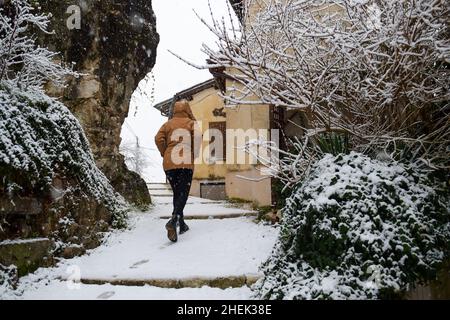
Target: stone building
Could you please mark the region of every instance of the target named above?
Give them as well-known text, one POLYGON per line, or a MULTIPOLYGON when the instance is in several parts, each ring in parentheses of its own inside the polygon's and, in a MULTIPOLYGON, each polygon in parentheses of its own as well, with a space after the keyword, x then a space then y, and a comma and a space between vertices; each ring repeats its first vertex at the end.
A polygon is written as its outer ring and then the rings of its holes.
MULTIPOLYGON (((252 138, 248 130, 255 129, 269 132, 278 125, 274 118, 276 114, 271 106, 225 106, 224 101, 221 97, 221 92, 226 92, 226 82, 218 78, 214 78, 186 89, 176 94, 178 99, 185 99, 189 101, 193 113, 200 125, 203 136, 203 141, 201 151, 202 159, 196 163, 193 182, 190 195, 211 199, 232 199, 250 201, 259 206, 270 206, 272 202, 272 179, 260 171, 264 168, 260 163, 253 161, 247 156, 243 162, 239 162, 239 151, 235 149, 243 146, 248 139, 252 138), (214 132, 221 132, 222 141, 215 141, 218 137, 214 132), (222 150, 214 150, 217 143, 223 146, 222 150)), ((164 116, 169 117, 173 99, 168 99, 153 106, 160 111, 164 116)))
MULTIPOLYGON (((186 89, 176 94, 179 99, 187 99, 190 103, 192 110, 198 121, 202 123, 202 132, 206 134, 208 129, 218 129, 223 132, 227 130, 245 134, 252 130, 265 130, 269 133, 263 138, 268 140, 273 139, 280 143, 281 148, 285 145, 286 137, 301 134, 296 123, 302 123, 302 116, 294 111, 289 111, 269 105, 242 104, 226 105, 221 96, 230 92, 237 84, 231 79, 225 76, 222 69, 210 69, 215 78, 186 89), (276 139, 270 135, 272 129, 282 129, 276 139)), ((271 206, 274 202, 274 180, 264 174, 264 167, 260 162, 255 163, 247 158, 245 163, 239 163, 230 159, 237 159, 234 148, 243 146, 243 141, 230 141, 230 135, 224 142, 224 153, 221 159, 216 158, 208 163, 196 164, 195 169, 191 195, 213 199, 236 199, 250 201, 259 206, 271 206)), ((244 12, 243 0, 229 0, 243 26, 251 22, 252 16, 262 8, 259 1, 253 1, 248 12, 244 12)), ((169 116, 172 99, 168 99, 154 106, 165 116, 169 116)), ((208 152, 207 145, 212 142, 212 137, 204 137, 202 148, 204 152, 208 152)))

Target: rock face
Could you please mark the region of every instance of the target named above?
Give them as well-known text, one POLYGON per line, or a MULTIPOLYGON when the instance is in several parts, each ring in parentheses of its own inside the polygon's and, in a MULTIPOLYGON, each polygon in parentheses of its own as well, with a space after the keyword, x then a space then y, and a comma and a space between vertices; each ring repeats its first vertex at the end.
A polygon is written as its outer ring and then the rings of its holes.
POLYGON ((31 101, 22 93, 10 90, 0 83, 0 264, 7 267, 11 264, 17 265, 19 276, 52 262, 52 255, 72 256, 84 252, 75 248, 91 249, 100 243, 103 232, 107 231, 110 225, 119 226, 125 222, 127 206, 124 200, 113 188, 105 176, 96 165, 87 139, 79 122, 62 103, 47 98, 35 96, 31 101), (49 244, 51 239, 55 246, 49 244))
POLYGON ((49 0, 41 2, 41 11, 52 13, 52 23, 49 30, 55 30, 55 34, 42 37, 42 43, 53 50, 61 52, 65 62, 74 64, 74 70, 84 74, 80 79, 73 79, 63 92, 58 92, 48 87, 49 93, 62 97, 62 101, 79 119, 88 138, 98 166, 110 180, 114 188, 133 204, 142 207, 150 203, 150 197, 145 182, 137 175, 126 168, 123 157, 119 152, 121 127, 128 114, 131 97, 140 82, 151 70, 155 63, 157 46, 159 42, 159 36, 156 31, 156 19, 153 12, 150 0, 125 0, 121 1, 111 0, 49 0), (80 29, 76 28, 79 17, 80 29))
MULTIPOLYGON (((42 124, 37 125, 31 116, 25 117, 23 122, 33 133, 28 137, 33 137, 49 147, 47 151, 64 149, 56 158, 84 160, 95 166, 88 153, 89 147, 82 131, 86 134, 97 165, 110 181, 115 190, 136 206, 143 207, 150 203, 150 196, 145 182, 136 174, 126 169, 123 156, 119 152, 121 127, 128 112, 131 97, 138 84, 154 66, 159 38, 155 27, 156 23, 150 0, 67 0, 40 1, 39 11, 52 13, 50 30, 54 30, 54 34, 37 33, 41 45, 62 53, 63 62, 74 64, 74 69, 83 74, 79 79, 70 79, 66 89, 46 88, 49 94, 55 96, 68 107, 81 123, 83 130, 66 115, 57 117, 52 113, 42 119, 52 118, 57 123, 45 127, 46 131, 62 134, 56 140, 45 134, 41 137, 38 133, 44 129, 42 124), (80 8, 81 29, 69 29, 67 22, 71 15, 66 12, 71 8, 80 8), (70 131, 60 130, 63 123, 70 131), (79 145, 71 145, 69 141, 78 141, 79 145), (76 147, 83 153, 75 152, 76 147)), ((114 217, 122 212, 121 203, 106 180, 96 175, 82 178, 94 182, 90 193, 80 181, 79 170, 93 174, 99 170, 86 171, 73 162, 71 171, 63 170, 69 164, 65 162, 53 162, 49 165, 55 174, 49 184, 44 186, 34 183, 35 179, 22 168, 14 168, 11 161, 0 161, 0 251, 0 282, 11 264, 16 265, 16 274, 22 275, 39 267, 51 264, 53 256, 74 257, 99 245, 103 235, 114 222, 114 217), (104 197, 106 190, 110 190, 108 200, 104 197), (117 209, 113 204, 118 200, 117 209)), ((4 113, 4 121, 11 124, 8 128, 17 134, 14 124, 16 117, 4 113)), ((10 136, 12 146, 19 144, 23 139, 19 134, 10 136)), ((52 107, 45 104, 33 107, 46 109, 52 107)), ((14 108, 8 104, 8 110, 14 108)), ((39 114, 46 114, 41 109, 39 114)))

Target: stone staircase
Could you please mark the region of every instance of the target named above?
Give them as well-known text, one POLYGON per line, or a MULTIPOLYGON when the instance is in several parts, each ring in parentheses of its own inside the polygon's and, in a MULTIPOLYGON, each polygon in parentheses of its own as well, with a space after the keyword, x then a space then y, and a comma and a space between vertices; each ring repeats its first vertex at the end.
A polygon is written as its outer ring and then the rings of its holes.
POLYGON ((151 196, 153 198, 171 198, 173 195, 170 185, 166 183, 147 183, 148 188, 151 196))
MULTIPOLYGON (((124 287, 139 287, 148 286, 168 289, 211 288, 225 289, 232 288, 239 289, 253 285, 260 277, 258 268, 270 252, 275 241, 277 232, 269 226, 256 224, 251 217, 241 216, 237 218, 215 219, 193 218, 189 223, 190 231, 180 236, 178 243, 172 243, 166 239, 165 222, 158 218, 158 211, 164 212, 167 208, 163 205, 159 205, 149 214, 136 213, 132 215, 133 227, 131 232, 121 234, 112 244, 96 250, 89 255, 73 259, 70 263, 79 267, 81 271, 80 283, 89 286, 111 285, 120 290, 124 287)), ((61 272, 60 282, 66 280, 67 275, 61 272)))
POLYGON ((166 239, 165 223, 164 219, 170 218, 172 207, 172 193, 169 185, 164 183, 149 183, 148 187, 155 206, 146 214, 135 214, 135 228, 132 235, 126 236, 111 248, 107 248, 95 258, 95 252, 91 258, 85 256, 72 261, 82 269, 81 283, 88 286, 112 285, 118 289, 126 287, 143 287, 148 286, 169 289, 188 289, 208 287, 209 288, 242 290, 254 284, 261 277, 257 269, 271 249, 277 233, 269 227, 264 227, 253 222, 258 213, 248 208, 222 201, 216 201, 194 197, 189 197, 185 211, 185 217, 191 229, 188 233, 179 236, 179 241, 174 244, 166 239), (107 260, 111 264, 100 270, 97 266, 102 265, 102 260, 107 260), (116 253, 123 252, 122 256, 116 253))
POLYGON ((57 299, 70 299, 79 297, 97 299, 104 297, 135 297, 145 293, 148 299, 159 299, 161 295, 169 299, 200 297, 208 299, 214 294, 214 299, 248 298, 251 292, 249 288, 261 277, 259 266, 269 255, 277 238, 277 229, 268 225, 255 223, 257 211, 224 201, 216 201, 194 197, 189 197, 185 211, 185 215, 190 229, 186 234, 180 235, 177 243, 170 242, 167 238, 164 219, 170 217, 172 209, 172 193, 168 184, 162 183, 151 183, 148 187, 153 199, 154 206, 147 212, 135 212, 130 214, 129 229, 122 232, 114 232, 103 245, 93 250, 86 255, 63 261, 52 271, 51 280, 35 286, 24 299, 45 299, 53 297, 57 299), (77 281, 81 284, 80 290, 71 290, 67 280, 73 280, 73 267, 78 270, 80 277, 77 281))
MULTIPOLYGON (((195 197, 190 196, 187 202, 185 212, 185 220, 221 219, 245 217, 256 217, 258 212, 242 205, 231 204, 226 201, 222 201, 212 200, 195 197)), ((171 216, 171 210, 173 193, 169 184, 163 183, 149 183, 148 188, 154 202, 164 208, 164 211, 158 211, 157 216, 162 219, 169 219, 171 216)))

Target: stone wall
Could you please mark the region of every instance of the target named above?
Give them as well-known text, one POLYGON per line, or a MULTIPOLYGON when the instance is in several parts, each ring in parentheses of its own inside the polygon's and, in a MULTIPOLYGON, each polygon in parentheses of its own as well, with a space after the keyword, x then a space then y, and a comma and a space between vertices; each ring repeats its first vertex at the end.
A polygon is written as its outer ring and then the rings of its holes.
POLYGON ((404 298, 410 300, 450 300, 450 260, 445 260, 440 267, 435 280, 420 284, 413 288, 405 294, 404 298))

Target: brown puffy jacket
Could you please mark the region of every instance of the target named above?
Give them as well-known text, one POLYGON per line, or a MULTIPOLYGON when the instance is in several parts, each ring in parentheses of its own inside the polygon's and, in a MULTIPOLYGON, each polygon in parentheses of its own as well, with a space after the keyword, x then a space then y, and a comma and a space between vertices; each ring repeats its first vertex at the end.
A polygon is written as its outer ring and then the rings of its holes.
POLYGON ((196 125, 196 120, 188 103, 184 101, 175 102, 173 113, 173 118, 171 119, 162 126, 155 137, 155 143, 163 159, 163 167, 165 171, 175 169, 179 169, 183 168, 188 169, 194 169, 194 160, 198 153, 201 141, 201 134, 194 135, 196 125), (184 151, 191 153, 185 157, 184 151), (180 131, 179 129, 183 129, 185 131, 180 131))

